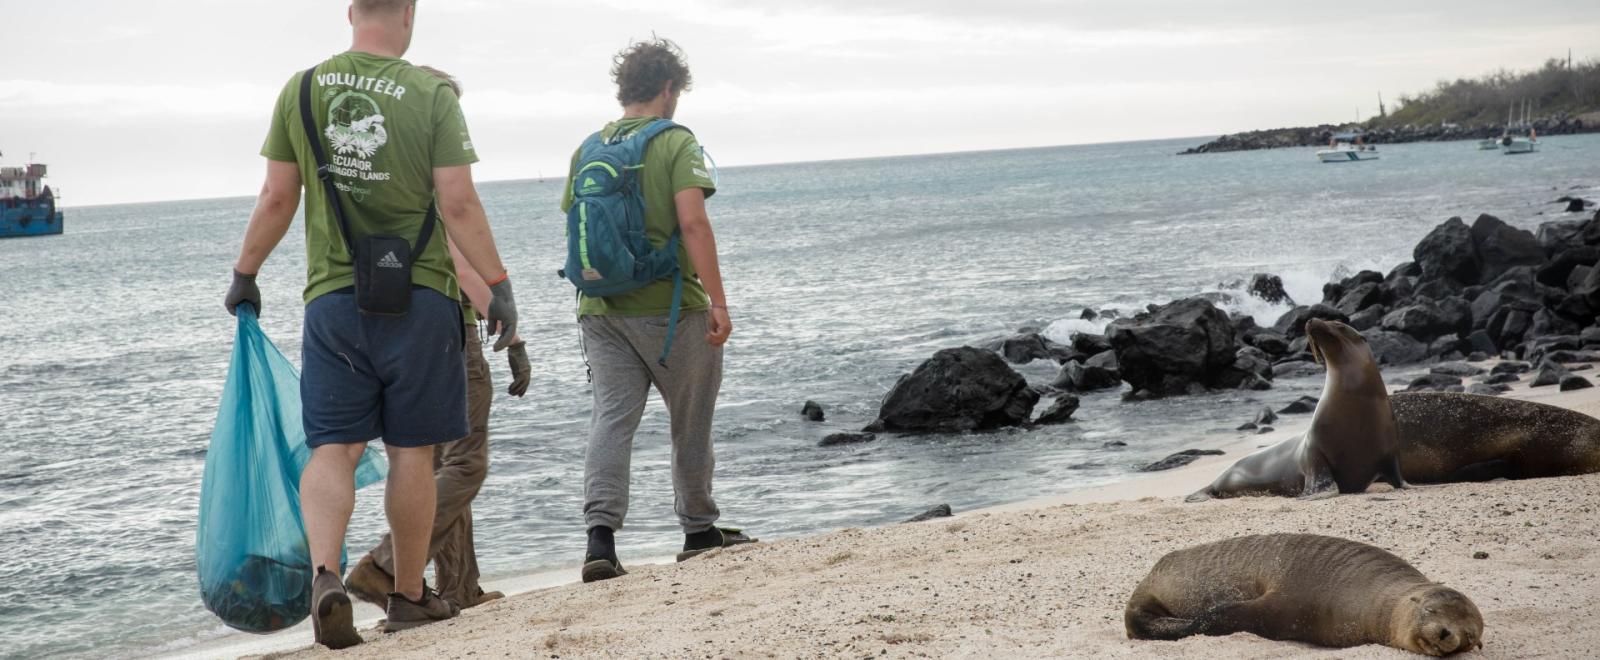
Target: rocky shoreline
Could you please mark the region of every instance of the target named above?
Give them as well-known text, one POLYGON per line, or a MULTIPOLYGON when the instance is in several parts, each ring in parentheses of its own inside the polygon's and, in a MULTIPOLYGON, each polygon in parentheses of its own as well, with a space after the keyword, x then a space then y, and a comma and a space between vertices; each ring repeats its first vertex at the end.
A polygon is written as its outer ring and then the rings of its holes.
MULTIPOLYGON (((1327 146, 1334 135, 1358 128, 1365 130, 1364 141, 1369 144, 1389 144, 1498 138, 1504 134, 1504 125, 1461 126, 1452 124, 1408 125, 1396 127, 1365 127, 1325 124, 1319 126, 1283 128, 1253 131, 1224 135, 1204 144, 1181 151, 1178 155, 1186 155, 1294 147, 1327 146)), ((1540 136, 1577 134, 1600 132, 1600 122, 1577 117, 1562 116, 1537 119, 1531 123, 1540 136)))
MULTIPOLYGON (((1324 285, 1320 301, 1293 301, 1277 275, 1256 273, 1239 293, 1293 308, 1266 328, 1245 314, 1229 314, 1214 304, 1219 294, 1188 297, 1110 321, 1103 334, 1079 333, 1063 345, 1030 328, 982 347, 961 347, 940 351, 897 382, 883 400, 876 419, 859 434, 831 438, 825 445, 872 441, 880 433, 957 433, 1070 422, 1082 392, 1121 389, 1125 400, 1136 401, 1230 389, 1270 390, 1276 378, 1320 373, 1304 334, 1305 323, 1312 318, 1345 322, 1361 332, 1381 365, 1434 365, 1406 389, 1498 394, 1530 372, 1533 387, 1556 386, 1563 391, 1593 386, 1589 379, 1575 373, 1600 362, 1600 214, 1591 202, 1574 198, 1568 200, 1568 219, 1546 222, 1530 233, 1485 213, 1469 223, 1455 216, 1435 227, 1413 248, 1412 259, 1384 273, 1366 270, 1324 285), (1011 366, 1047 359, 1060 367, 1050 384, 1031 384, 1011 366), (1491 370, 1476 365, 1492 359, 1503 360, 1491 370), (1047 402, 1046 413, 1033 415, 1040 402, 1047 402)), ((1251 423, 1258 429, 1272 422, 1270 409, 1251 423)), ((1108 313, 1084 310, 1084 319, 1094 319, 1108 313)))

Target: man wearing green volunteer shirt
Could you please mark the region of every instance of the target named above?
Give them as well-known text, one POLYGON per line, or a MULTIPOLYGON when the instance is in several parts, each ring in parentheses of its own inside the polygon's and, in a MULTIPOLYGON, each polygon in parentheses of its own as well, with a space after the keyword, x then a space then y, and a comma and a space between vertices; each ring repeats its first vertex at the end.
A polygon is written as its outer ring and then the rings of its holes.
MULTIPOLYGON (((230 312, 246 302, 261 310, 255 274, 289 228, 305 184, 307 269, 301 391, 303 420, 312 456, 301 477, 301 500, 313 574, 311 612, 315 641, 334 649, 361 643, 339 573, 344 536, 354 505, 353 471, 368 442, 381 436, 390 459, 385 506, 393 539, 394 591, 388 594, 385 631, 401 630, 452 617, 460 611, 422 583, 435 507, 432 446, 468 435, 463 320, 455 271, 443 235, 422 247, 423 227, 438 217, 453 244, 490 287, 489 326, 500 335, 495 350, 503 350, 516 334, 516 312, 509 282, 472 181, 470 164, 477 160, 458 101, 446 82, 400 59, 410 45, 416 10, 415 0, 354 0, 348 13, 354 36, 351 49, 316 65, 308 82, 297 72, 281 92, 262 153, 268 160, 266 180, 248 226, 225 303, 230 312), (401 283, 388 291, 410 305, 403 313, 376 314, 358 307, 353 247, 382 234, 413 241, 409 292, 401 283), (319 176, 316 149, 327 161, 327 185, 319 176), (351 236, 342 231, 335 210, 342 208, 351 236), (437 196, 438 216, 428 210, 437 196)), ((391 250, 384 258, 366 260, 372 272, 404 265, 391 250)))
MULTIPOLYGON (((583 297, 578 304, 584 348, 592 373, 594 403, 586 461, 584 513, 589 538, 582 573, 584 583, 613 578, 625 573, 615 551, 614 533, 622 527, 628 504, 631 445, 652 384, 660 394, 669 412, 672 442, 671 466, 677 517, 686 537, 679 562, 713 548, 752 541, 738 530, 715 526, 720 514, 711 494, 714 460, 710 429, 722 377, 723 347, 732 329, 705 199, 716 191, 694 135, 685 129, 670 129, 655 136, 645 148, 639 180, 644 204, 646 237, 661 250, 675 230, 682 231, 678 262, 684 273, 680 328, 672 347, 670 368, 657 363, 667 340, 674 279, 664 279, 628 293, 604 298, 583 297)), ((680 95, 693 80, 679 50, 671 41, 659 39, 636 44, 616 55, 613 71, 624 116, 602 128, 601 137, 608 139, 638 131, 658 119, 672 119, 680 95)), ((574 203, 570 173, 561 209, 565 212, 574 203)))

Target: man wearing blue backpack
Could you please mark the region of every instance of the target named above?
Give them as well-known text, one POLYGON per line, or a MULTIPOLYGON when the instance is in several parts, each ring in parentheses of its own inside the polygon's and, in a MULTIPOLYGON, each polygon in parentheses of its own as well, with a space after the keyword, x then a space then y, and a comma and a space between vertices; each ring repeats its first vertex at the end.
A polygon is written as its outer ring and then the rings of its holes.
POLYGON ((581 577, 588 583, 626 574, 615 551, 614 533, 622 527, 628 504, 632 444, 652 385, 661 394, 670 418, 675 509, 686 538, 679 562, 714 548, 754 541, 737 529, 716 527, 720 513, 711 494, 714 460, 710 429, 722 377, 723 347, 732 329, 705 200, 716 191, 697 141, 689 130, 672 122, 679 97, 693 82, 678 46, 661 38, 635 44, 617 55, 612 70, 624 115, 587 139, 574 155, 561 209, 568 215, 568 260, 563 274, 577 287, 583 346, 592 377, 594 403, 586 461, 584 514, 589 537, 581 577))

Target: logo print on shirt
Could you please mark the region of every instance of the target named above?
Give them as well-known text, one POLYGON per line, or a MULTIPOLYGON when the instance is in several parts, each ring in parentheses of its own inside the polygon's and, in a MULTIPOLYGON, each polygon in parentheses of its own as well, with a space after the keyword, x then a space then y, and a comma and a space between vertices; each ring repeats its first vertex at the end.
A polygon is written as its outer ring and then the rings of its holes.
POLYGON ((393 251, 390 251, 376 263, 378 268, 403 268, 404 266, 393 251))
POLYGON ((385 119, 376 101, 368 95, 353 91, 347 91, 334 98, 329 104, 328 128, 324 131, 331 148, 336 154, 369 160, 388 142, 388 135, 384 125, 385 119))

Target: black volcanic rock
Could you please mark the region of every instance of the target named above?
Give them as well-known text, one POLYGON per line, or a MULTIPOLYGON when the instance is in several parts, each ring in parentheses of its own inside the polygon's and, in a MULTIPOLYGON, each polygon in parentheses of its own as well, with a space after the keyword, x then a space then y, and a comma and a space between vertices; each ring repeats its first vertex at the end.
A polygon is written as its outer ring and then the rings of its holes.
POLYGON ((1561 379, 1559 386, 1560 391, 1568 391, 1580 389, 1593 388, 1593 383, 1583 376, 1575 375, 1569 375, 1561 379))
POLYGON ((1567 249, 1584 245, 1583 238, 1583 232, 1587 219, 1548 222, 1542 223, 1534 234, 1547 255, 1554 256, 1567 249))
POLYGON ((1163 459, 1140 468, 1140 472, 1151 472, 1169 470, 1187 465, 1202 456, 1211 455, 1221 455, 1225 453, 1220 450, 1209 450, 1189 449, 1172 454, 1163 459))
MULTIPOLYGON (((1492 215, 1484 214, 1478 217, 1471 227, 1471 234, 1481 267, 1480 281, 1491 281, 1515 266, 1541 266, 1545 259, 1544 250, 1533 233, 1509 225, 1492 215)), ((1473 283, 1469 279, 1462 282, 1473 283)))
POLYGON ((1414 261, 1421 267, 1423 280, 1449 279, 1459 282, 1478 282, 1482 265, 1474 242, 1472 230, 1458 217, 1453 217, 1435 228, 1416 245, 1413 252, 1414 261))
POLYGON ((1271 303, 1286 303, 1293 306, 1294 302, 1284 289, 1282 281, 1278 276, 1264 273, 1257 273, 1251 277, 1246 289, 1249 294, 1271 303))
POLYGON ((1431 373, 1414 379, 1404 391, 1408 392, 1425 391, 1436 391, 1443 392, 1464 390, 1462 377, 1435 373, 1431 373))
POLYGON ((1348 316, 1353 316, 1364 309, 1383 303, 1383 296, 1379 283, 1372 283, 1368 282, 1357 286, 1343 294, 1334 306, 1339 311, 1348 316))
POLYGON ((1571 374, 1568 370, 1556 363, 1546 361, 1539 366, 1529 386, 1535 388, 1556 385, 1571 374))
POLYGON ((821 422, 825 421, 825 412, 821 405, 813 401, 808 400, 804 404, 801 413, 803 417, 810 421, 817 422, 821 422))
POLYGON ((902 522, 907 523, 914 523, 949 517, 953 516, 953 512, 949 504, 941 504, 902 522))
POLYGON ((1376 329, 1370 329, 1361 333, 1367 342, 1379 365, 1402 365, 1420 361, 1428 357, 1429 345, 1403 333, 1376 329))
POLYGON ((1070 347, 1063 346, 1035 332, 1022 334, 1004 340, 999 351, 1007 361, 1016 364, 1024 364, 1041 359, 1063 362, 1080 358, 1070 347))
POLYGON ((992 352, 970 347, 941 350, 910 374, 902 377, 886 396, 880 410, 878 422, 873 425, 886 431, 909 432, 961 432, 1021 425, 1028 422, 1040 396, 1031 389, 1025 379, 992 352))
POLYGON ((1331 320, 1348 323, 1349 319, 1347 315, 1332 307, 1321 304, 1298 307, 1281 316, 1274 324, 1274 328, 1288 339, 1292 340, 1304 336, 1306 322, 1312 319, 1331 320))
POLYGON ((1103 334, 1079 333, 1072 336, 1071 348, 1085 356, 1094 356, 1111 350, 1111 345, 1103 334))
POLYGON ((1078 397, 1070 395, 1062 395, 1042 414, 1033 423, 1041 425, 1057 424, 1072 421, 1072 416, 1080 406, 1080 401, 1078 397))
POLYGON ((861 433, 841 433, 831 434, 822 439, 817 446, 821 447, 827 447, 870 442, 876 440, 876 434, 863 432, 861 433))
POLYGON ((1319 401, 1316 397, 1303 396, 1278 411, 1278 414, 1308 414, 1314 412, 1319 401))
POLYGON ((1565 249, 1555 255, 1537 271, 1537 281, 1547 286, 1562 288, 1570 288, 1569 277, 1573 270, 1581 266, 1592 268, 1600 259, 1600 246, 1578 246, 1565 249))
POLYGON ((1533 368, 1531 364, 1527 362, 1515 361, 1505 361, 1497 364, 1490 369, 1490 374, 1521 374, 1530 372, 1533 368))
POLYGON ((1421 299, 1418 303, 1392 311, 1382 319, 1381 326, 1384 330, 1400 332, 1422 341, 1430 341, 1439 336, 1456 330, 1457 320, 1448 314, 1436 303, 1430 300, 1421 299))
POLYGON ((1107 336, 1113 348, 1122 378, 1145 396, 1169 396, 1194 392, 1197 388, 1216 387, 1223 374, 1235 361, 1235 338, 1234 327, 1227 315, 1204 299, 1187 298, 1162 306, 1155 306, 1148 312, 1115 321, 1108 326, 1107 336))

